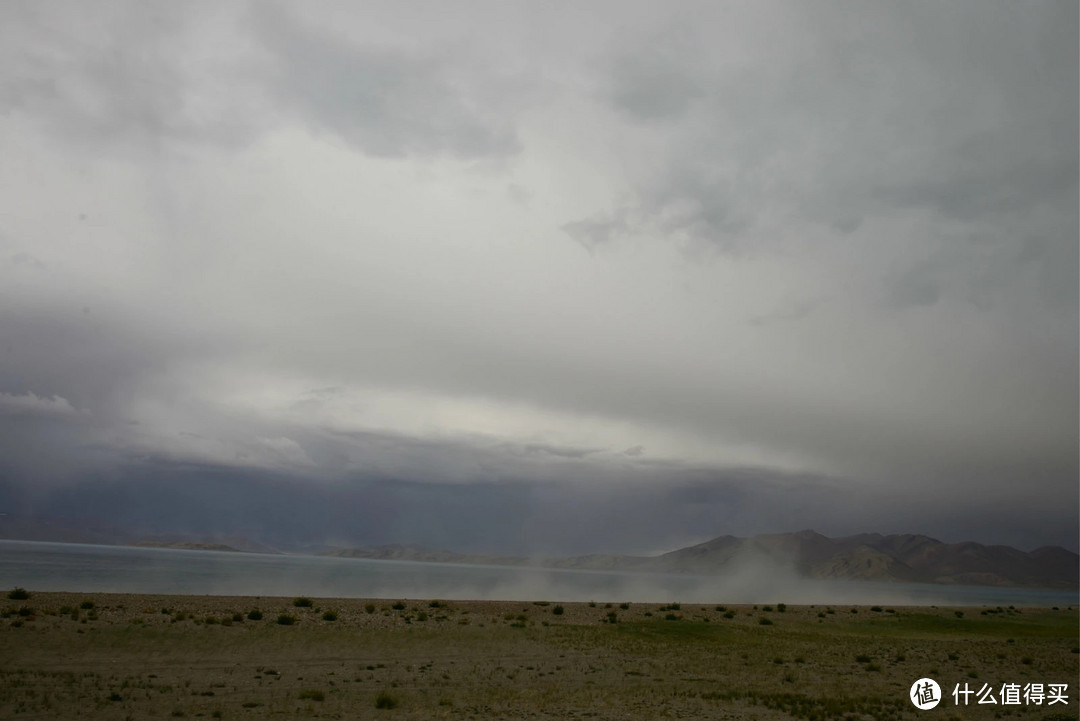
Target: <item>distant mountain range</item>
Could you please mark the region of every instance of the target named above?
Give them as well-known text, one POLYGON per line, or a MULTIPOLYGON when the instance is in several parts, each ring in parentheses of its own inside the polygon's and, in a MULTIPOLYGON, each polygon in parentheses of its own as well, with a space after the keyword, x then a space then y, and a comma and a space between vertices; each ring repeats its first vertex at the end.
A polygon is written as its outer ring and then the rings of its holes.
POLYGON ((576 569, 691 573, 703 575, 722 574, 741 565, 764 561, 792 568, 797 574, 813 579, 862 580, 1010 587, 1077 588, 1080 584, 1080 556, 1060 547, 1043 547, 1027 553, 1008 546, 988 546, 976 543, 945 543, 926 536, 865 534, 832 539, 810 530, 795 533, 760 535, 749 539, 723 535, 706 542, 656 556, 592 555, 563 558, 530 558, 463 554, 403 544, 324 551, 324 555, 358 558, 455 563, 522 565, 576 569))
POLYGON ((262 553, 281 553, 276 549, 246 538, 222 534, 206 536, 193 536, 178 534, 159 534, 86 519, 68 519, 0 514, 0 539, 6 539, 111 545, 126 545, 152 547, 184 548, 192 550, 211 550, 262 553))
POLYGON ((350 558, 474 564, 711 575, 730 573, 748 565, 765 564, 787 568, 804 577, 818 579, 887 581, 961 585, 1077 589, 1080 585, 1080 555, 1059 547, 1042 547, 1027 553, 1008 546, 973 543, 945 543, 923 535, 863 534, 832 539, 811 530, 742 538, 728 535, 656 556, 602 554, 568 557, 528 557, 466 554, 408 544, 394 544, 354 548, 277 549, 243 537, 220 535, 158 535, 97 522, 0 515, 0 538, 119 545, 137 545, 208 550, 277 553, 287 550, 350 558))

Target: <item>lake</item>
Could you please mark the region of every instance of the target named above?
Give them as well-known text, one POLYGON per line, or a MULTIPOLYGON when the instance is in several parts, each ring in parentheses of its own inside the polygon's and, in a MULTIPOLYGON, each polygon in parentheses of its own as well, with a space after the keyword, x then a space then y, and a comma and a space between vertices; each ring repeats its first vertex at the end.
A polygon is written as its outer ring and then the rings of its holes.
POLYGON ((1069 606, 1080 600, 1076 591, 805 580, 772 568, 744 568, 735 573, 714 576, 594 571, 356 559, 300 555, 268 555, 210 551, 0 540, 0 590, 19 586, 40 591, 109 592, 164 594, 448 599, 473 599, 648 602, 837 604, 1069 606))

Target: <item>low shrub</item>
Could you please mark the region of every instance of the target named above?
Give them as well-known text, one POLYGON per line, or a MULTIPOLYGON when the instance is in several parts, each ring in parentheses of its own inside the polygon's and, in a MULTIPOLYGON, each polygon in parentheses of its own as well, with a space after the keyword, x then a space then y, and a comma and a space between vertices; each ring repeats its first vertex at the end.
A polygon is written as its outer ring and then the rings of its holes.
POLYGON ((19 587, 15 587, 7 595, 8 599, 15 600, 28 600, 31 595, 26 589, 19 587))
POLYGON ((382 692, 376 697, 375 704, 376 709, 394 709, 398 704, 398 700, 393 696, 386 692, 382 692))

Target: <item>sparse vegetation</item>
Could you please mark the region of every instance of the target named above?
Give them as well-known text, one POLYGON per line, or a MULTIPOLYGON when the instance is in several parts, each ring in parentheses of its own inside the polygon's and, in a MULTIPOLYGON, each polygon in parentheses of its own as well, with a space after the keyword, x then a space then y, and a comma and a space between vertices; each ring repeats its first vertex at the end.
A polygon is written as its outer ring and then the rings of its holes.
MULTIPOLYGON (((915 718, 898 682, 915 673, 977 684, 1003 677, 1031 679, 1080 673, 1076 616, 1049 610, 981 615, 973 608, 959 621, 951 608, 900 609, 888 618, 863 606, 859 615, 828 615, 823 607, 773 605, 776 615, 746 606, 685 604, 658 614, 656 605, 589 603, 453 602, 452 607, 417 601, 399 612, 365 613, 370 600, 322 602, 323 609, 298 614, 289 599, 259 599, 270 620, 282 615, 296 620, 288 629, 254 622, 235 608, 251 600, 178 598, 118 603, 114 597, 89 597, 100 619, 85 626, 69 619, 84 597, 36 592, 33 603, 9 603, 2 611, 21 626, 1 625, 0 718, 68 718, 86 714, 87 704, 116 718, 168 718, 171 710, 189 718, 351 718, 371 713, 380 692, 392 700, 378 705, 377 717, 454 718, 508 718, 531 714, 554 718, 602 716, 613 708, 633 709, 633 718, 658 718, 674 708, 684 718, 775 716, 810 721, 915 718), (822 678, 843 678, 843 692, 822 693, 822 678), (102 664, 94 649, 108 649, 110 663, 102 664), (313 621, 330 613, 338 615, 333 625, 313 621), (66 658, 61 670, 53 660, 66 658)), ((967 712, 964 717, 989 721, 1000 708, 967 712)))
POLYGON ((313 602, 312 599, 305 597, 298 597, 293 600, 293 606, 299 608, 309 608, 313 606, 313 602))
POLYGON ((385 692, 382 692, 376 697, 375 704, 376 709, 392 709, 398 706, 398 702, 397 698, 385 692))
POLYGON ((8 599, 13 600, 27 600, 32 596, 26 589, 19 587, 14 587, 7 595, 8 599))
POLYGON ((277 618, 276 624, 290 626, 288 625, 294 625, 297 621, 296 617, 288 614, 282 613, 277 618))

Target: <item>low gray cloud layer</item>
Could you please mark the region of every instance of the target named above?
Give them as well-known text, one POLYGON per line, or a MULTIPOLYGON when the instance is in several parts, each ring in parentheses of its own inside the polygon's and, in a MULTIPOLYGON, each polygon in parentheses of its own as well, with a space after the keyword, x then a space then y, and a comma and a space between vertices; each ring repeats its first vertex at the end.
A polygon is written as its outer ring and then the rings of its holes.
POLYGON ((463 5, 436 16, 416 5, 53 3, 15 4, 0 10, 0 443, 3 497, 24 511, 138 477, 147 498, 168 497, 181 469, 203 487, 265 477, 291 488, 362 488, 372 502, 355 505, 356 539, 439 542, 450 547, 574 552, 660 549, 714 535, 815 527, 828 533, 920 531, 951 540, 1076 545, 1078 492, 1078 18, 1075 4, 752 3, 743 5, 623 3, 554 9, 536 5, 463 5))

